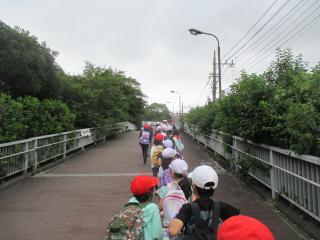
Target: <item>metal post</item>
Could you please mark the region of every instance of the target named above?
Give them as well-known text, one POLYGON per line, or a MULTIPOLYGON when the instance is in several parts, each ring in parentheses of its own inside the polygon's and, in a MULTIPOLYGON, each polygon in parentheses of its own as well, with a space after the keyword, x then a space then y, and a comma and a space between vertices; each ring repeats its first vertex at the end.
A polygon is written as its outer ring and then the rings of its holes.
POLYGON ((33 149, 34 153, 34 169, 35 173, 37 171, 38 161, 38 155, 37 151, 38 145, 38 139, 35 139, 34 151, 33 149))
POLYGON ((174 117, 174 104, 172 102, 168 101, 166 102, 169 103, 172 105, 172 113, 174 117))
POLYGON ((63 159, 66 159, 67 149, 67 136, 65 133, 64 135, 63 150, 63 159))
POLYGON ((238 158, 239 158, 238 154, 237 143, 237 139, 235 139, 232 135, 233 139, 233 148, 235 152, 234 155, 235 153, 235 168, 237 174, 238 171, 238 158))
POLYGON ((25 156, 25 165, 24 174, 27 174, 28 170, 29 160, 28 153, 29 155, 28 149, 29 151, 29 142, 26 142, 25 145, 25 153, 26 151, 25 156))
POLYGON ((189 32, 194 35, 197 35, 202 34, 209 35, 213 37, 217 40, 218 48, 218 60, 219 76, 219 97, 220 99, 222 95, 221 80, 221 66, 220 49, 220 45, 219 40, 217 36, 213 34, 204 32, 196 29, 191 28, 193 29, 189 29, 189 32))
POLYGON ((275 182, 274 170, 275 170, 274 166, 273 157, 273 152, 271 148, 269 154, 270 165, 271 163, 270 174, 270 185, 272 193, 272 199, 274 200, 276 199, 275 182))
POLYGON ((181 98, 179 93, 179 108, 180 122, 181 120, 181 98))
POLYGON ((218 66, 219 70, 218 68, 219 72, 219 98, 223 97, 222 96, 222 92, 221 79, 221 68, 220 53, 220 47, 218 39, 217 38, 218 44, 218 66))
POLYGON ((84 137, 80 136, 81 138, 80 137, 81 147, 81 151, 84 151, 84 137))
POLYGON ((181 110, 183 116, 184 109, 183 102, 182 100, 182 105, 181 110))
POLYGON ((216 100, 216 53, 214 49, 213 64, 213 69, 212 84, 212 101, 215 102, 216 100))

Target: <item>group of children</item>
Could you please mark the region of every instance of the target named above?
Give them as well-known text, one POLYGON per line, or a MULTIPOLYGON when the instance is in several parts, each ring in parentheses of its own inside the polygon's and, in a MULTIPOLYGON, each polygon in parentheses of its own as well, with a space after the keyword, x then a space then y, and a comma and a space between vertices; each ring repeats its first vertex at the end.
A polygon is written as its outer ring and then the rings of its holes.
MULTIPOLYGON (((106 239, 142 239, 146 240, 163 239, 217 239, 221 240, 242 239, 274 240, 273 235, 267 227, 254 218, 239 215, 240 210, 225 202, 211 200, 218 185, 218 175, 212 167, 205 165, 200 165, 188 174, 188 165, 183 156, 183 144, 174 126, 163 121, 152 130, 145 124, 139 135, 139 142, 142 148, 142 152, 148 149, 153 137, 153 143, 150 153, 151 167, 153 176, 143 175, 135 177, 132 181, 130 187, 133 196, 120 214, 113 218, 109 223, 107 227, 108 234, 106 239), (150 141, 145 140, 147 134, 150 141), (121 226, 126 226, 121 230, 121 226)), ((148 156, 143 153, 143 157, 148 156)))

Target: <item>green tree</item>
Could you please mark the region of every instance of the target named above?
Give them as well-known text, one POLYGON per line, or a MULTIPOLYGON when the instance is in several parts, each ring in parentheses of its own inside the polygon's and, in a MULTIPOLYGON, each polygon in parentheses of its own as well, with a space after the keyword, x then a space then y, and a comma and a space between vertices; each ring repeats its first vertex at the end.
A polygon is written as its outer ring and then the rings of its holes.
POLYGON ((191 123, 197 124, 203 132, 207 132, 214 128, 235 135, 258 142, 294 150, 298 153, 303 154, 312 154, 320 157, 320 65, 316 65, 311 71, 308 71, 307 65, 303 60, 302 56, 294 56, 290 49, 282 50, 278 49, 276 59, 270 66, 264 74, 259 75, 242 72, 239 81, 232 85, 229 93, 217 101, 191 110, 187 116, 186 120, 191 123))
POLYGON ((23 107, 21 103, 17 102, 10 97, 10 96, 3 94, 0 93, 0 142, 6 142, 13 141, 18 139, 22 139, 24 137, 27 127, 27 126, 22 123, 21 120, 22 120, 24 116, 22 110, 23 107))
POLYGON ((74 128, 74 114, 72 114, 66 105, 60 101, 56 100, 44 100, 42 101, 33 97, 28 97, 13 99, 9 96, 4 94, 0 94, 0 142, 5 142, 19 140, 36 136, 51 134, 71 130, 74 128))
POLYGON ((145 111, 144 120, 149 121, 160 121, 166 119, 170 119, 171 117, 169 110, 165 104, 156 103, 152 103, 152 104, 146 106, 145 111))
POLYGON ((36 98, 32 97, 19 97, 16 101, 22 104, 22 110, 23 118, 19 121, 25 126, 27 126, 26 131, 24 134, 24 138, 28 138, 36 136, 51 134, 56 133, 73 130, 74 128, 74 120, 75 116, 69 109, 66 104, 58 100, 40 100, 36 98))
POLYGON ((66 75, 62 77, 61 99, 69 105, 69 106, 76 115, 76 127, 91 127, 104 125, 112 122, 127 121, 131 121, 138 124, 142 118, 144 104, 145 106, 144 96, 140 88, 140 84, 135 79, 125 76, 123 72, 114 70, 110 68, 98 67, 87 62, 83 74, 79 76, 68 76, 66 75))
POLYGON ((55 62, 56 52, 47 47, 45 43, 39 43, 36 37, 24 30, 17 27, 13 29, 0 21, 0 137, 0 141, 10 141, 30 137, 69 130, 76 128, 101 126, 111 123, 123 121, 129 121, 139 124, 143 118, 145 102, 145 97, 141 90, 138 81, 115 69, 95 66, 87 62, 83 74, 75 75, 67 75, 55 62))
POLYGON ((265 105, 272 96, 272 89, 261 76, 258 76, 254 74, 248 76, 246 73, 242 73, 240 80, 235 84, 232 85, 229 94, 221 99, 218 104, 216 116, 213 126, 223 131, 240 136, 244 138, 259 142, 264 141, 265 136, 268 135, 273 123, 270 119, 268 110, 265 105))
POLYGON ((40 44, 35 36, 31 36, 29 32, 17 27, 13 29, 0 21, 0 91, 7 93, 14 97, 25 96, 29 95, 42 99, 55 97, 59 88, 59 80, 57 76, 59 68, 55 63, 56 52, 48 48, 44 42, 40 44))

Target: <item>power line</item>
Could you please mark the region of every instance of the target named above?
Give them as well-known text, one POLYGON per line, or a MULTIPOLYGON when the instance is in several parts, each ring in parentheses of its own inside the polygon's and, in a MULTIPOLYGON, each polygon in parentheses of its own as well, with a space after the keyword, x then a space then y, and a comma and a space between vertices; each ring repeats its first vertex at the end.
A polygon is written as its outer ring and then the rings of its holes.
MULTIPOLYGON (((319 1, 317 0, 306 9, 293 21, 286 27, 284 31, 280 32, 277 36, 267 43, 263 48, 262 52, 259 52, 261 53, 257 55, 249 61, 249 64, 247 62, 243 64, 239 67, 241 69, 243 66, 248 65, 252 64, 252 63, 258 59, 264 54, 263 52, 266 52, 272 49, 273 47, 268 49, 268 48, 271 44, 279 39, 283 39, 283 37, 286 37, 292 30, 289 32, 284 36, 281 36, 286 33, 286 30, 290 29, 291 26, 296 23, 297 19, 298 20, 307 12, 319 1)), ((294 29, 297 25, 293 28, 294 29)))
MULTIPOLYGON (((226 85, 229 85, 234 82, 235 76, 234 72, 235 74, 234 68, 231 68, 231 79, 227 80, 229 81, 224 81, 225 86, 226 85)), ((224 90, 227 89, 226 87, 224 90)))
MULTIPOLYGON (((295 35, 285 41, 280 47, 282 46, 289 41, 293 39, 293 37, 297 37, 291 42, 291 44, 298 40, 300 37, 304 35, 304 33, 305 33, 315 24, 320 20, 320 15, 319 15, 313 19, 310 23, 310 24, 307 28, 303 29, 305 30, 299 33, 301 34, 295 35)), ((270 63, 268 62, 267 64, 261 65, 263 66, 259 68, 256 72, 258 72, 262 70, 267 68, 268 67, 270 63)), ((275 50, 273 51, 269 54, 268 55, 267 57, 266 55, 266 58, 269 57, 271 54, 275 52, 275 50)))
MULTIPOLYGON (((297 4, 290 10, 278 21, 271 27, 270 27, 268 31, 264 33, 261 37, 243 51, 236 56, 233 60, 239 59, 243 57, 243 55, 247 55, 245 53, 256 48, 256 47, 260 45, 256 45, 263 39, 265 42, 265 40, 270 38, 279 28, 283 26, 283 23, 287 22, 293 15, 295 13, 305 5, 308 1, 304 0, 302 0, 297 4), (262 38, 269 34, 265 39, 262 38), (304 3, 301 5, 302 1, 304 3), (249 49, 252 48, 253 46, 253 49, 249 49)), ((229 68, 229 65, 228 67, 224 69, 223 74, 224 75, 229 68)), ((243 63, 242 67, 244 65, 243 63)), ((232 69, 233 71, 235 70, 233 69, 232 69)))
POLYGON ((252 27, 248 30, 236 44, 224 55, 222 59, 224 59, 234 48, 238 46, 238 45, 251 31, 262 19, 271 9, 278 1, 279 0, 275 0, 272 4, 263 14, 252 27))
POLYGON ((263 41, 265 41, 271 37, 279 28, 283 26, 284 25, 280 25, 281 23, 283 24, 289 20, 297 10, 298 10, 304 5, 308 2, 304 0, 303 0, 302 0, 296 5, 288 12, 266 32, 257 40, 243 51, 236 56, 233 60, 235 60, 239 58, 241 58, 241 56, 250 50, 252 51, 254 49, 259 45, 257 45, 263 38, 263 41), (304 2, 299 8, 299 5, 304 1, 304 2), (268 34, 269 34, 265 39, 264 37, 268 34))
POLYGON ((278 15, 281 11, 291 0, 287 0, 287 1, 283 3, 280 7, 267 21, 267 22, 262 25, 263 26, 259 28, 252 37, 248 40, 234 53, 229 57, 228 56, 228 60, 229 60, 242 49, 256 36, 263 30, 272 19, 278 15))
MULTIPOLYGON (((257 48, 249 49, 255 45, 257 46, 257 43, 272 30, 273 30, 271 34, 265 39, 267 39, 277 30, 279 29, 279 26, 281 27, 280 23, 285 22, 298 10, 304 5, 308 2, 306 0, 302 0, 297 4, 289 11, 277 22, 265 33, 256 41, 248 47, 243 51, 236 56, 233 60, 233 61, 239 58, 241 58, 241 56, 250 49, 250 50, 257 48), (298 6, 303 2, 304 2, 300 7, 298 6), (274 29, 277 25, 278 27, 274 29)), ((223 75, 225 75, 230 66, 226 66, 228 67, 222 70, 224 70, 222 74, 223 75)), ((234 70, 232 67, 232 73, 234 76, 234 70)), ((233 77, 232 76, 232 81, 226 82, 229 83, 233 81, 233 77)), ((270 7, 268 10, 271 9, 270 7)))
POLYGON ((207 88, 208 84, 209 86, 210 78, 205 84, 197 96, 194 100, 193 102, 194 104, 192 105, 196 105, 196 104, 199 100, 203 93, 207 88))
MULTIPOLYGON (((318 21, 320 20, 320 14, 318 15, 314 18, 307 24, 301 28, 293 35, 280 45, 279 48, 281 47, 289 41, 298 35, 298 37, 294 40, 296 40, 300 37, 308 30, 318 21), (308 25, 310 26, 307 26, 308 25), (306 27, 308 28, 305 28, 306 27)), ((257 65, 260 62, 258 62, 256 63, 249 68, 247 69, 249 69, 257 65)), ((271 55, 271 54, 276 51, 275 50, 272 52, 270 53, 266 56, 264 57, 267 57, 271 55)))
MULTIPOLYGON (((268 44, 264 46, 265 51, 260 52, 257 56, 249 61, 249 63, 245 63, 240 66, 240 68, 241 68, 246 65, 247 65, 247 69, 253 67, 251 66, 255 61, 256 63, 254 66, 260 61, 256 62, 256 60, 266 56, 263 56, 269 51, 275 47, 280 43, 278 42, 277 42, 267 49, 266 48, 271 45, 274 41, 275 40, 281 36, 281 34, 279 35, 268 43, 268 44)), ((302 24, 310 18, 320 7, 319 5, 316 9, 315 9, 306 17, 296 25, 287 33, 282 37, 280 38, 283 39, 288 36, 302 24)), ((294 32, 293 36, 289 37, 290 38, 297 34, 299 33, 297 32, 304 30, 302 29, 308 25, 308 24, 295 33, 294 32)), ((296 20, 300 18, 300 16, 304 14, 310 7, 302 13, 296 20)), ((279 47, 283 45, 282 43, 281 45, 277 47, 279 47)), ((291 23, 290 26, 292 25, 291 23)))

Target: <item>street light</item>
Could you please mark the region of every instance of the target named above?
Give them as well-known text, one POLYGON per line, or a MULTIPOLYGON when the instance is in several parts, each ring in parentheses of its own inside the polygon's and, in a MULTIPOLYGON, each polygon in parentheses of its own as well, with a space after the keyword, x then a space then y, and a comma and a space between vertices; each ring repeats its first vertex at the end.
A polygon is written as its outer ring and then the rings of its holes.
POLYGON ((170 92, 174 94, 178 94, 179 96, 179 113, 181 119, 181 94, 179 92, 171 90, 170 92))
POLYGON ((172 104, 172 112, 174 116, 174 104, 172 102, 168 101, 166 102, 172 104))
POLYGON ((219 96, 221 99, 222 94, 221 83, 221 69, 220 52, 220 46, 219 39, 214 34, 203 32, 199 30, 195 29, 191 28, 193 29, 189 29, 189 32, 193 35, 198 35, 203 34, 212 36, 217 40, 218 46, 218 61, 219 77, 219 96))

